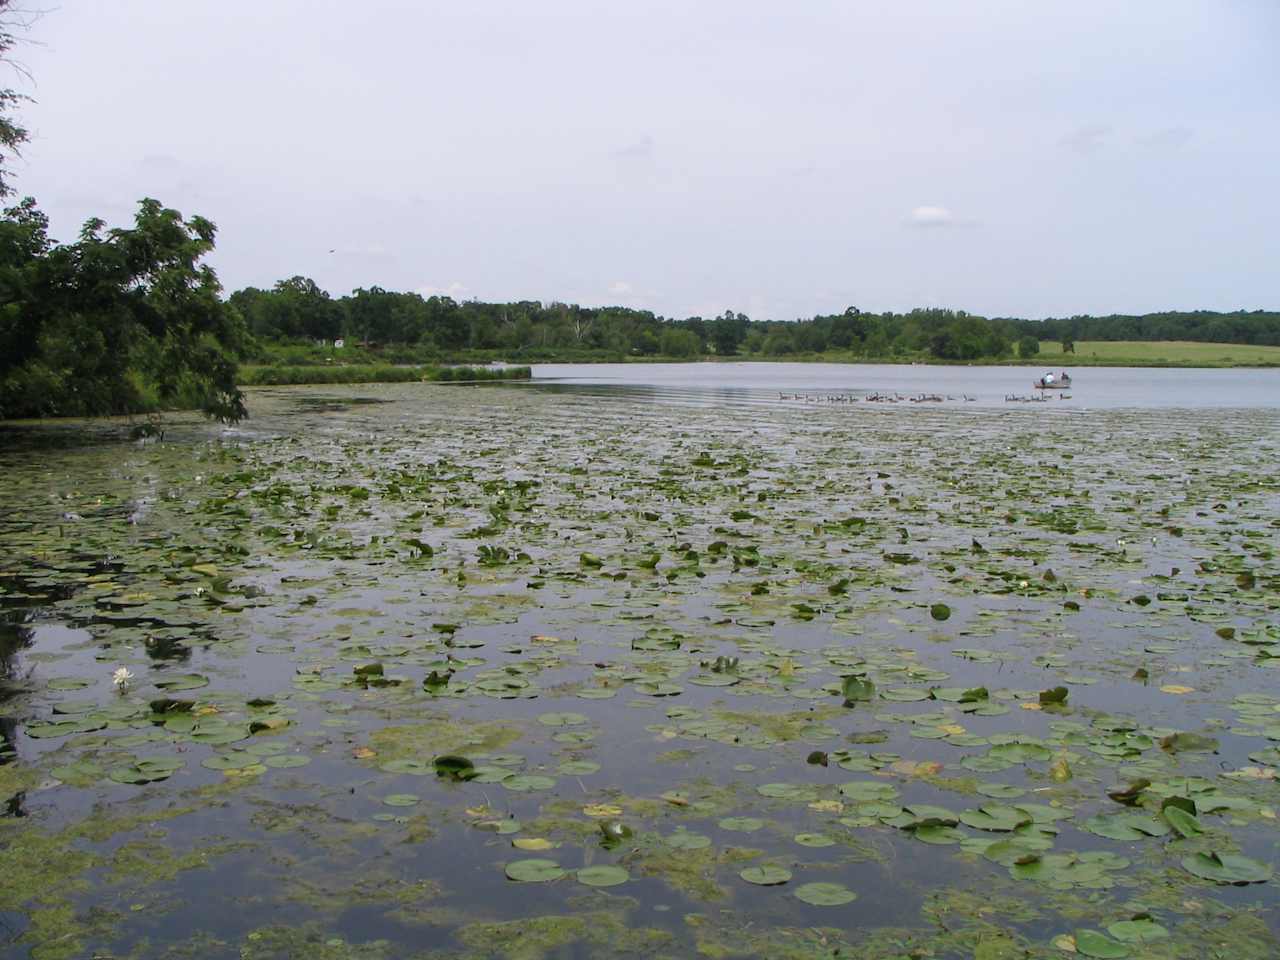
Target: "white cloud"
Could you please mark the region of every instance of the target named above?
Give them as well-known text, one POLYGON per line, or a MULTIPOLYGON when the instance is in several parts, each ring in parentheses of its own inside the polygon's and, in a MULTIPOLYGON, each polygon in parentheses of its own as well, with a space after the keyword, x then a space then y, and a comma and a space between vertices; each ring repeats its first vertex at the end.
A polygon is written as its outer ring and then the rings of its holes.
POLYGON ((628 296, 634 293, 632 285, 625 281, 620 280, 612 282, 608 289, 609 293, 616 296, 628 296))
POLYGON ((1092 153, 1106 145, 1113 133, 1112 127, 1106 124, 1094 123, 1081 126, 1072 131, 1060 139, 1059 144, 1078 153, 1092 153))
POLYGON ((923 205, 913 209, 910 216, 911 225, 922 227, 943 227, 952 225, 956 220, 949 209, 941 206, 923 205))
POLYGON ((155 171, 173 171, 179 169, 182 165, 178 158, 168 153, 148 153, 141 158, 140 165, 144 170, 155 171))
POLYGON ((614 157, 625 159, 649 159, 654 153, 654 139, 646 133, 636 141, 613 151, 614 157))
POLYGON ((460 299, 462 294, 467 293, 469 288, 458 281, 454 281, 444 287, 427 284, 416 288, 415 292, 424 297, 428 298, 432 296, 444 296, 454 299, 460 299))
POLYGON ((1152 148, 1174 150, 1181 148, 1193 139, 1194 133, 1190 128, 1183 126, 1175 126, 1156 131, 1151 134, 1141 138, 1140 143, 1144 146, 1152 148))

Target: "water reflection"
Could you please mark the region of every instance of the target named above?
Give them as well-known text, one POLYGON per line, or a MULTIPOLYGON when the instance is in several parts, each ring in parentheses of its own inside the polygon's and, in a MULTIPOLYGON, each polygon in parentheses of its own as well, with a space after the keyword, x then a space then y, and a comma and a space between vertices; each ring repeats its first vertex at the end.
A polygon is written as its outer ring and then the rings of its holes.
POLYGON ((777 402, 779 396, 760 389, 725 386, 665 386, 642 384, 602 384, 559 382, 546 382, 521 386, 527 389, 530 385, 543 393, 604 400, 679 403, 710 407, 763 405, 777 402))
MULTIPOLYGON (((904 400, 924 394, 973 400, 979 406, 1006 406, 1006 397, 1038 396, 1034 383, 1044 370, 1022 366, 941 366, 910 364, 864 364, 727 362, 674 364, 535 364, 532 385, 540 389, 591 387, 590 396, 610 396, 709 404, 718 400, 739 403, 791 403, 837 395, 864 399, 869 395, 901 396, 904 400)), ((1280 369, 1200 369, 1089 367, 1073 371, 1070 399, 1058 392, 1046 407, 1060 408, 1280 408, 1280 369)))
POLYGON ((15 675, 19 651, 31 647, 34 632, 28 622, 30 618, 30 612, 15 609, 5 610, 0 607, 0 700, 4 700, 5 694, 4 683, 16 681, 15 675))

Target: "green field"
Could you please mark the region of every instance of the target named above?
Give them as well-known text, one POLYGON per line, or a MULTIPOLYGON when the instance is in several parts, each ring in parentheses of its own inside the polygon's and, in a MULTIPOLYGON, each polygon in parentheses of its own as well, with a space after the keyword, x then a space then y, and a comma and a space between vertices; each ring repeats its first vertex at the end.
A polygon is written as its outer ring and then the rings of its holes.
POLYGON ((1182 341, 1076 341, 1074 354, 1063 354, 1059 341, 1041 341, 1040 357, 1055 361, 1061 358, 1076 366, 1107 365, 1223 367, 1238 366, 1280 366, 1280 347, 1237 344, 1182 341))

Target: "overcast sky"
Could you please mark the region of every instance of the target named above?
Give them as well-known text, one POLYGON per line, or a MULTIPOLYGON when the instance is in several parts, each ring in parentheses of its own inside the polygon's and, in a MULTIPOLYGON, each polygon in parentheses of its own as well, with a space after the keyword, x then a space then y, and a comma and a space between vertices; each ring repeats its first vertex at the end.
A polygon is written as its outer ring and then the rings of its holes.
POLYGON ((35 81, 12 80, 36 100, 20 110, 32 140, 12 169, 16 189, 36 197, 64 241, 91 215, 123 226, 144 195, 219 224, 215 265, 227 291, 305 274, 337 296, 367 285, 488 300, 534 299, 635 306, 674 316, 740 311, 762 320, 844 310, 950 306, 988 315, 1039 316, 1169 309, 1280 308, 1280 7, 1276 0, 860 0, 617 2, 594 0, 347 0, 57 0, 17 52, 35 81))

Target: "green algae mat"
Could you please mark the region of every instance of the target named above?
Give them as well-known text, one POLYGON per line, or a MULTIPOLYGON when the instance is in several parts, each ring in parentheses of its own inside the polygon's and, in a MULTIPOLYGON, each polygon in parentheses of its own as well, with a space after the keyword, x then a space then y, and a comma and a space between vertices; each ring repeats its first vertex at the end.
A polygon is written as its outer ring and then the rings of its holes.
POLYGON ((758 957, 783 958, 1270 958, 1278 955, 1280 756, 1280 413, 1257 410, 1188 411, 822 407, 681 403, 548 393, 531 386, 458 390, 424 384, 254 391, 250 420, 235 431, 177 418, 161 443, 131 443, 119 427, 61 425, 7 430, 0 440, 0 936, 4 956, 51 958, 758 957))

